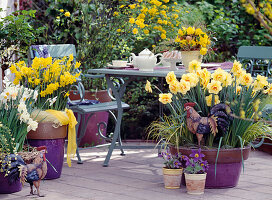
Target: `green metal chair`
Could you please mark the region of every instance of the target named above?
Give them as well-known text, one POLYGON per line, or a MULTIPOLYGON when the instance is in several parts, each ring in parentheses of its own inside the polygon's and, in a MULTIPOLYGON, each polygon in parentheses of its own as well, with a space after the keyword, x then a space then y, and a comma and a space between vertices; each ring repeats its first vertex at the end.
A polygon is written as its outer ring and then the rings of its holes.
MULTIPOLYGON (((255 78, 258 74, 266 76, 271 77, 272 73, 272 68, 271 64, 272 58, 272 47, 264 46, 240 46, 238 50, 237 58, 243 65, 250 74, 255 78)), ((271 80, 271 78, 268 79, 271 80)))

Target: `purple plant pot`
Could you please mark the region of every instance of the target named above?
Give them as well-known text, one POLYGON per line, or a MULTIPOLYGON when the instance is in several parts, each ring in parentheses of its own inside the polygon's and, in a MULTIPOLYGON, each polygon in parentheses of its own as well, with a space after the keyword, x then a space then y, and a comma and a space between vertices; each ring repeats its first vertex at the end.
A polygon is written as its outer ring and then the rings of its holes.
POLYGON ((47 151, 46 158, 51 164, 47 163, 47 173, 44 179, 56 179, 60 177, 61 175, 63 165, 64 153, 64 148, 65 140, 61 138, 62 139, 43 139, 39 140, 29 139, 28 140, 29 145, 36 147, 41 146, 45 146, 47 147, 47 151), (53 165, 56 170, 57 171, 55 171, 51 165, 53 165))
POLYGON ((10 185, 8 182, 8 181, 7 177, 4 177, 4 173, 2 172, 0 172, 0 194, 8 194, 18 192, 22 190, 22 184, 21 184, 19 179, 12 184, 10 185))

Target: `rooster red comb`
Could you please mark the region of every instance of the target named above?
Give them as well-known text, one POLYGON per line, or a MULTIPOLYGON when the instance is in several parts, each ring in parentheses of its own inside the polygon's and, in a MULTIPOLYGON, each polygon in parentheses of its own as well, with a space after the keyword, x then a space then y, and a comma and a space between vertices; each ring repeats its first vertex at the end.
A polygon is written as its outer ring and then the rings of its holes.
POLYGON ((184 108, 187 106, 194 107, 196 104, 192 102, 189 102, 184 104, 184 108))
POLYGON ((46 146, 39 146, 38 148, 37 146, 37 151, 46 150, 47 149, 46 146))

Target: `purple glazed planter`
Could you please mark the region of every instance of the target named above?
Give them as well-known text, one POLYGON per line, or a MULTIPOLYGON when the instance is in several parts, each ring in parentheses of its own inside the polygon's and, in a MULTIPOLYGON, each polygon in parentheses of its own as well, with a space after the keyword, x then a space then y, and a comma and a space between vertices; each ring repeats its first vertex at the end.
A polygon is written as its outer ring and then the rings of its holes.
POLYGON ((47 173, 44 179, 56 179, 60 177, 61 175, 63 165, 64 153, 64 148, 65 140, 61 138, 62 139, 46 139, 40 140, 28 139, 29 146, 30 145, 35 147, 42 146, 46 146, 47 148, 46 159, 53 165, 56 170, 56 172, 53 168, 48 162, 47 165, 47 173))
MULTIPOLYGON (((209 168, 207 174, 205 188, 228 188, 237 186, 241 171, 242 165, 241 148, 234 148, 232 149, 221 149, 219 153, 216 168, 216 177, 215 174, 215 162, 217 154, 217 149, 213 149, 207 150, 203 148, 201 152, 205 155, 204 160, 207 160, 209 164, 209 168)), ((189 156, 192 150, 192 149, 181 147, 177 150, 182 153, 181 154, 189 156)), ((248 159, 250 151, 250 147, 243 147, 243 160, 248 159)), ((176 153, 177 151, 175 147, 170 147, 171 153, 176 153)), ((182 179, 182 184, 186 185, 185 184, 184 175, 182 179)))
POLYGON ((10 185, 8 182, 8 180, 5 176, 4 178, 4 173, 2 172, 0 172, 0 194, 8 194, 18 192, 22 190, 22 184, 21 184, 19 179, 14 183, 10 185))

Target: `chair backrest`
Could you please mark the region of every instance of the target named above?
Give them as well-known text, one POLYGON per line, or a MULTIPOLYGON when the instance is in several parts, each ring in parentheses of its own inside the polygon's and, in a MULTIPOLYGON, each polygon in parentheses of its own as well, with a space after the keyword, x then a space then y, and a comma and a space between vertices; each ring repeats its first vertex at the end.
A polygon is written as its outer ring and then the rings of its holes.
POLYGON ((256 76, 259 74, 267 76, 271 76, 272 68, 271 64, 272 58, 272 47, 262 46, 240 46, 238 50, 237 58, 243 65, 246 69, 252 76, 256 76))
MULTIPOLYGON (((37 45, 40 47, 46 47, 50 56, 53 58, 61 58, 65 56, 70 56, 68 55, 73 54, 74 58, 74 63, 76 60, 76 50, 75 45, 71 44, 57 44, 55 45, 37 45)), ((29 63, 31 63, 31 59, 32 60, 36 57, 40 57, 39 54, 36 53, 37 50, 35 48, 36 45, 32 46, 31 45, 29 52, 29 63)))

